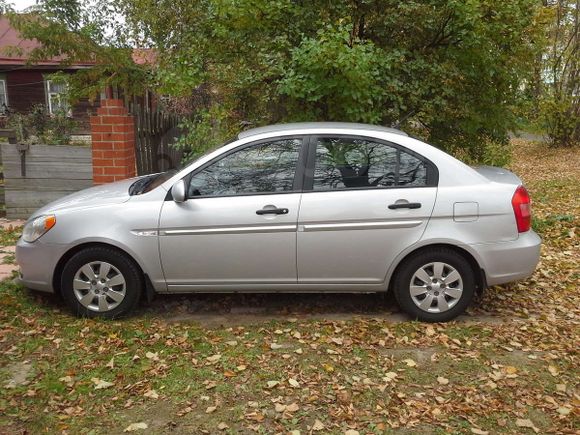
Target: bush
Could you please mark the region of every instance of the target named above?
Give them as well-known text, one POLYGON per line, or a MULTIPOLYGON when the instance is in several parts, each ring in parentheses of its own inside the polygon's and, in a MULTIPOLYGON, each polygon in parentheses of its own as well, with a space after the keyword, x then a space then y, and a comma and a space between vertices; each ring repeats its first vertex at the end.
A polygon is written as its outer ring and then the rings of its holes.
POLYGON ((545 98, 541 103, 541 116, 552 146, 572 146, 580 144, 580 104, 577 97, 572 97, 550 98, 545 98))
POLYGON ((28 113, 12 113, 7 116, 6 127, 16 130, 17 139, 20 143, 37 144, 62 145, 66 145, 70 143, 70 137, 77 123, 65 113, 49 114, 43 105, 34 105, 28 113))

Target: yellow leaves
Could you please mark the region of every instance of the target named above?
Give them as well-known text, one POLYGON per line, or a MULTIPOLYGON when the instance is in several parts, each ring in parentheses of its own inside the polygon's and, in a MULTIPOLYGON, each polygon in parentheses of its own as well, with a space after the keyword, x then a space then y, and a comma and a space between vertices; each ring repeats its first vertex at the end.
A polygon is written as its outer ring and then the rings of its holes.
POLYGON ((217 426, 218 430, 222 430, 221 431, 228 429, 230 427, 224 422, 220 422, 217 426))
POLYGON ((437 377, 437 382, 442 385, 447 385, 449 384, 449 380, 447 378, 440 376, 437 377))
POLYGON ((334 372, 335 369, 334 368, 332 365, 324 363, 322 366, 325 371, 329 373, 334 372))
POLYGON ((283 345, 279 344, 275 342, 270 344, 270 349, 275 350, 283 348, 283 345))
POLYGON ((478 428, 473 427, 472 429, 471 427, 471 431, 473 434, 480 435, 488 435, 489 433, 488 431, 482 430, 478 428))
POLYGON ((215 406, 208 406, 205 411, 206 414, 210 414, 216 411, 217 407, 215 406))
POLYGON ((139 423, 133 423, 131 424, 122 431, 125 432, 132 432, 140 430, 144 430, 148 428, 148 426, 146 423, 142 422, 137 422, 139 423))
POLYGON ((93 377, 91 380, 95 385, 94 384, 94 388, 95 390, 106 389, 111 387, 115 384, 113 382, 109 382, 98 378, 93 377))
POLYGON ((409 367, 416 367, 417 365, 417 363, 412 359, 406 359, 402 361, 409 367))
POLYGON ((302 355, 303 354, 303 350, 300 348, 298 348, 294 350, 294 354, 295 353, 299 355, 302 355))
POLYGON ((105 367, 112 369, 114 368, 114 357, 112 357, 108 363, 107 363, 105 367))
POLYGON ((552 365, 549 365, 548 368, 549 373, 553 376, 556 377, 559 375, 559 371, 558 368, 552 365))

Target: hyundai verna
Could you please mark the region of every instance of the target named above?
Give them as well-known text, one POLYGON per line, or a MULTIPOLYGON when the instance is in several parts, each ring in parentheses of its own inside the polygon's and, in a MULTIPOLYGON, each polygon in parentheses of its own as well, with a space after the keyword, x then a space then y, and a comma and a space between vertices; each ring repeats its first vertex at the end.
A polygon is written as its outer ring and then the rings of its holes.
POLYGON ((47 292, 60 292, 73 311, 80 316, 115 318, 131 311, 142 297, 158 293, 222 292, 393 292, 402 310, 414 318, 432 322, 452 320, 466 309, 479 289, 528 277, 539 262, 540 239, 530 228, 530 199, 519 178, 507 170, 491 167, 471 168, 440 150, 396 130, 371 125, 336 123, 299 123, 258 128, 240 133, 235 140, 205 155, 178 172, 161 173, 90 188, 68 196, 41 208, 27 221, 16 251, 22 282, 26 287, 47 292))

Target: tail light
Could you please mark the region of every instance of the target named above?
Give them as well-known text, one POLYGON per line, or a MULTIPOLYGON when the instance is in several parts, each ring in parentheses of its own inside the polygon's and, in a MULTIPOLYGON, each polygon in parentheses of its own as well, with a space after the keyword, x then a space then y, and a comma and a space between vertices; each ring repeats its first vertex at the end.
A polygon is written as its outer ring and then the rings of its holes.
POLYGON ((518 230, 519 234, 530 230, 531 224, 531 202, 530 197, 527 191, 524 187, 520 185, 516 190, 512 198, 512 205, 514 212, 515 217, 518 230))

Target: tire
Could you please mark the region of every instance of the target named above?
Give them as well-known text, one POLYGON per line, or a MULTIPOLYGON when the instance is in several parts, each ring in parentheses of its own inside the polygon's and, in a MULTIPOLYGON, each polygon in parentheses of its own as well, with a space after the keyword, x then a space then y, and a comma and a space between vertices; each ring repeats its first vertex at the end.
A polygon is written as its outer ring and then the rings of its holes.
POLYGON ((73 255, 67 262, 64 267, 61 278, 61 288, 63 297, 75 315, 82 317, 114 319, 128 314, 137 306, 143 289, 143 278, 140 270, 133 260, 123 253, 113 248, 99 246, 84 249, 73 255))
POLYGON ((462 314, 472 301, 475 293, 476 283, 474 272, 469 262, 460 254, 450 248, 435 248, 412 255, 406 260, 397 271, 393 279, 393 289, 395 297, 401 309, 415 319, 428 322, 447 322, 462 314))

